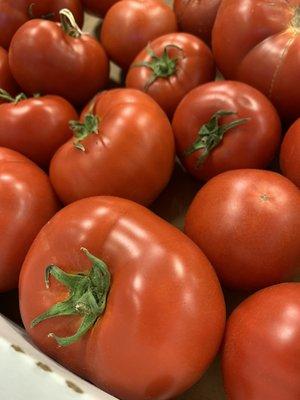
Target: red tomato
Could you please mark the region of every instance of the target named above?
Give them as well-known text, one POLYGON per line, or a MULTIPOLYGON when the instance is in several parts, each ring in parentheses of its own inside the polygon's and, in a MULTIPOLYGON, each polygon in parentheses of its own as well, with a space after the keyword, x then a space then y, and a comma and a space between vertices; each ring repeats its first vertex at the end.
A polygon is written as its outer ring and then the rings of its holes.
POLYGON ((122 68, 127 69, 139 52, 152 40, 163 35, 177 30, 176 16, 169 6, 165 4, 162 0, 123 0, 118 2, 110 8, 103 22, 101 32, 101 41, 110 58, 122 68))
POLYGON ((58 209, 58 205, 57 200, 46 174, 27 158, 16 152, 6 148, 0 147, 0 230, 1 234, 0 239, 0 292, 4 292, 16 288, 18 284, 19 272, 27 252, 36 235, 42 227, 55 213, 58 209))
POLYGON ((64 8, 70 9, 79 25, 82 26, 83 18, 83 12, 80 0, 39 0, 35 2, 34 0, 1 0, 0 5, 0 46, 8 49, 12 38, 17 29, 22 25, 29 20, 35 18, 40 18, 49 19, 55 21, 59 21, 59 11, 64 8))
POLYGON ((300 283, 288 283, 270 287, 260 291, 250 297, 237 308, 229 319, 227 327, 223 357, 223 372, 228 400, 300 400, 300 365, 299 361, 300 357, 300 283))
POLYGON ((203 85, 193 90, 185 96, 175 112, 172 125, 176 141, 177 153, 186 169, 196 178, 202 180, 207 180, 220 173, 228 170, 244 168, 264 168, 271 162, 280 143, 281 126, 279 118, 275 109, 267 98, 255 89, 240 82, 228 81, 218 81, 203 85))
POLYGON ((2 90, 1 89, 9 92, 13 94, 17 94, 18 90, 18 86, 13 77, 10 70, 8 60, 8 53, 4 49, 0 47, 0 91, 2 90))
POLYGON ((284 138, 281 148, 280 157, 280 161, 281 169, 284 175, 288 178, 300 188, 300 119, 298 119, 290 128, 284 138))
POLYGON ((166 116, 157 104, 147 95, 139 91, 131 89, 117 89, 104 92, 96 97, 90 105, 88 114, 84 111, 81 118, 82 123, 73 124, 75 133, 75 139, 70 140, 57 151, 50 165, 50 178, 60 199, 66 204, 82 198, 99 195, 110 195, 127 198, 146 205, 150 204, 159 194, 169 181, 174 166, 174 142, 172 129, 166 116))
POLYGON ((113 5, 119 0, 83 0, 81 1, 86 10, 92 14, 93 14, 100 17, 104 17, 107 12, 112 5, 113 5))
POLYGON ((223 296, 216 276, 206 257, 184 234, 143 207, 127 200, 110 197, 94 197, 76 202, 59 212, 41 231, 30 250, 23 265, 20 281, 20 303, 23 322, 34 342, 46 353, 106 391, 121 399, 140 400, 159 400, 172 398, 192 385, 202 374, 216 354, 222 337, 225 320, 225 310, 223 296), (69 316, 59 316, 54 305, 67 299, 75 286, 76 291, 72 304, 68 303, 63 306, 69 316), (45 270, 49 279, 48 290, 45 285, 45 270), (90 252, 79 250, 83 246, 90 252), (48 320, 50 314, 57 317, 48 320), (80 324, 84 329, 77 331, 80 324))
POLYGON ((249 290, 256 289, 287 280, 296 273, 300 265, 300 193, 297 187, 287 179, 273 171, 249 170, 228 171, 213 178, 200 190, 192 203, 186 216, 185 231, 190 238, 202 249, 216 270, 221 280, 225 285, 235 289, 249 290))
POLYGON ((82 33, 68 10, 62 10, 61 15, 61 25, 50 21, 38 20, 33 20, 26 23, 17 31, 13 38, 9 52, 9 62, 13 75, 24 91, 28 93, 55 94, 63 97, 76 104, 86 103, 97 91, 105 86, 108 80, 109 66, 107 57, 101 45, 90 35, 82 33))
POLYGON ((300 0, 278 0, 274 1, 264 0, 223 0, 220 6, 213 32, 213 49, 217 64, 219 68, 226 78, 241 80, 257 88, 270 98, 282 116, 287 119, 297 119, 300 115, 300 89, 298 83, 300 79, 300 60, 299 56, 300 48, 300 0))
POLYGON ((195 87, 214 79, 215 75, 215 70, 214 61, 210 49, 198 38, 189 34, 183 33, 172 33, 156 39, 140 52, 133 62, 126 78, 126 86, 147 92, 163 109, 170 116, 172 116, 178 104, 185 94, 195 87))
POLYGON ((174 0, 174 10, 177 17, 179 28, 182 31, 191 33, 199 37, 203 40, 209 45, 211 41, 211 35, 214 23, 221 0, 174 0))

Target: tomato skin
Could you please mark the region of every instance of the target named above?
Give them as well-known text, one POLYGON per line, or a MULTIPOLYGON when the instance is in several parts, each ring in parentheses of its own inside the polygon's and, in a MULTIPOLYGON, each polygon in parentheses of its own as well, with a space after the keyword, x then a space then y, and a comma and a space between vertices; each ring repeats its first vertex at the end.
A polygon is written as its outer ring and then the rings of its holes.
POLYGON ((229 171, 216 176, 200 189, 188 211, 185 223, 185 232, 202 250, 206 254, 224 285, 234 289, 249 290, 260 288, 287 280, 297 273, 300 263, 300 250, 299 246, 300 234, 300 193, 297 187, 286 178, 274 172, 250 169, 229 171))
POLYGON ((225 321, 225 310, 223 296, 216 275, 203 253, 181 232, 146 209, 128 200, 109 197, 95 197, 76 202, 63 209, 41 231, 30 250, 23 266, 20 281, 20 299, 22 318, 28 332, 38 346, 45 352, 73 370, 78 371, 98 386, 121 399, 169 399, 184 390, 199 378, 217 352, 222 337, 225 321), (35 316, 66 296, 67 292, 62 285, 51 279, 50 291, 45 289, 44 276, 45 266, 54 262, 66 271, 81 272, 90 268, 89 261, 79 252, 82 245, 107 263, 112 275, 112 283, 105 312, 90 331, 78 342, 67 347, 58 347, 55 341, 47 336, 50 331, 63 336, 73 332, 81 321, 78 317, 58 317, 47 320, 32 329, 28 327, 35 316))
POLYGON ((109 56, 110 59, 119 65, 122 69, 127 69, 137 55, 151 40, 168 33, 177 31, 177 24, 175 15, 169 6, 160 0, 122 0, 113 5, 109 10, 106 15, 103 22, 100 35, 100 40, 109 56))
POLYGON ((215 70, 214 61, 210 49, 199 39, 192 35, 184 33, 172 33, 160 37, 149 43, 147 47, 140 52, 133 62, 128 72, 126 79, 126 86, 144 91, 152 97, 162 108, 168 116, 172 116, 177 106, 186 93, 198 85, 205 83, 214 79, 215 75, 215 70), (141 67, 134 66, 139 63, 151 61, 151 56, 148 52, 148 48, 151 48, 155 54, 161 57, 164 51, 165 47, 171 45, 178 46, 181 50, 174 48, 169 48, 168 53, 170 58, 179 57, 175 73, 168 78, 158 78, 147 90, 145 88, 153 73, 152 69, 143 66, 141 67))
MULTIPOLYGON (((13 77, 10 70, 8 60, 8 54, 5 49, 4 49, 0 47, 0 89, 3 89, 10 93, 14 95, 19 91, 18 86, 13 77)), ((1 104, 1 99, 0 102, 1 104)))
POLYGON ((300 188, 300 119, 298 119, 289 129, 284 138, 283 142, 281 146, 280 157, 280 162, 281 170, 285 176, 291 180, 295 184, 300 188))
POLYGON ((81 1, 85 9, 90 13, 100 17, 104 17, 109 9, 119 0, 107 0, 103 1, 95 0, 83 0, 81 1))
POLYGON ((56 150, 72 136, 72 132, 69 127, 69 121, 78 119, 78 115, 72 105, 62 98, 57 96, 44 96, 44 97, 24 99, 18 103, 5 103, 0 105, 0 145, 12 149, 21 153, 42 167, 47 168, 56 150))
POLYGON ((8 49, 12 38, 17 29, 31 18, 29 11, 30 5, 34 4, 32 10, 35 18, 40 18, 51 13, 54 13, 54 17, 49 18, 55 21, 59 21, 59 11, 64 8, 68 8, 73 13, 78 24, 82 27, 83 19, 83 9, 80 0, 40 0, 35 3, 31 0, 2 0, 0 6, 0 28, 1 34, 0 41, 0 45, 6 49, 8 49))
POLYGON ((107 57, 101 45, 89 35, 83 34, 78 38, 74 38, 66 34, 62 29, 60 25, 50 21, 40 20, 31 20, 23 25, 14 35, 9 52, 9 63, 14 77, 26 93, 55 94, 63 97, 74 104, 83 104, 90 100, 95 93, 107 84, 109 72, 109 65, 107 57))
POLYGON ((300 116, 300 91, 297 83, 300 79, 300 66, 298 54, 300 50, 299 21, 297 14, 300 9, 300 0, 270 2, 266 0, 223 0, 220 6, 213 31, 213 50, 216 62, 220 70, 227 79, 234 79, 243 81, 257 88, 270 98, 283 118, 287 120, 294 120, 300 116))
POLYGON ((176 15, 180 31, 187 32, 199 37, 203 40, 210 46, 211 40, 211 35, 214 23, 221 0, 174 0, 174 11, 176 15))
POLYGON ((222 365, 226 391, 229 400, 261 400, 265 399, 280 400, 298 400, 300 396, 300 383, 299 379, 300 369, 299 359, 300 353, 300 283, 287 283, 269 287, 256 293, 247 299, 236 309, 228 320, 224 345, 222 365))
POLYGON ((266 97, 255 89, 243 83, 232 81, 218 81, 205 84, 194 89, 185 96, 177 108, 172 123, 176 143, 177 153, 182 163, 189 173, 197 179, 206 181, 218 174, 230 170, 245 168, 265 168, 273 159, 280 142, 281 130, 281 125, 279 117, 274 107, 266 97), (249 120, 225 133, 222 141, 210 153, 202 165, 198 165, 198 160, 203 151, 199 150, 190 155, 186 155, 186 151, 196 139, 199 129, 210 120, 211 116, 219 110, 233 111, 237 114, 222 117, 221 123, 226 124, 237 119, 249 118, 249 120))
POLYGON ((17 287, 20 269, 30 245, 41 228, 55 213, 58 209, 57 199, 51 186, 49 179, 46 174, 27 158, 16 152, 0 146, 0 195, 1 199, 0 210, 0 230, 2 233, 0 241, 1 248, 0 259, 0 293, 13 289, 17 287))

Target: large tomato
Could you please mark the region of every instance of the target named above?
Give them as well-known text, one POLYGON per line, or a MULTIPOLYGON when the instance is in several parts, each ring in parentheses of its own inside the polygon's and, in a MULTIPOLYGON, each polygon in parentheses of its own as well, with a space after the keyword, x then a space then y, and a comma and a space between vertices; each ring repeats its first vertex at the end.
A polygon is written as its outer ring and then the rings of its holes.
POLYGON ((220 173, 228 170, 244 168, 264 168, 271 162, 280 143, 281 126, 279 116, 271 103, 265 96, 255 89, 243 83, 231 81, 218 81, 199 86, 186 95, 175 112, 172 125, 176 141, 177 153, 186 169, 196 178, 202 180, 207 180, 220 173))
POLYGON ((20 281, 20 303, 22 318, 28 332, 38 346, 48 354, 106 391, 124 400, 159 400, 172 398, 192 385, 202 374, 217 352, 223 334, 225 315, 224 301, 219 284, 213 269, 204 255, 184 234, 143 207, 127 200, 110 197, 94 197, 71 204, 56 215, 41 231, 30 250, 23 265, 20 281))
POLYGON ((283 174, 293 182, 300 188, 300 119, 299 119, 291 126, 286 134, 281 147, 280 156, 280 164, 283 174))
POLYGON ((172 116, 178 104, 185 94, 198 85, 205 83, 214 79, 215 75, 215 67, 211 51, 201 40, 194 36, 186 33, 172 33, 160 37, 149 43, 147 47, 140 52, 133 62, 126 78, 126 86, 144 91, 157 101, 157 102, 169 116, 172 116))
POLYGON ((88 108, 88 113, 84 111, 81 118, 81 123, 73 123, 75 139, 70 140, 57 151, 50 165, 50 178, 61 200, 66 204, 85 197, 100 195, 112 195, 127 198, 146 205, 150 204, 159 194, 168 182, 173 169, 174 159, 174 142, 172 129, 166 116, 157 104, 148 95, 133 89, 117 89, 104 92, 94 99, 88 108))
POLYGON ((122 68, 127 69, 137 55, 151 40, 168 33, 175 32, 177 29, 176 16, 169 6, 161 0, 123 0, 118 2, 110 8, 104 19, 101 31, 101 41, 110 58, 122 68))
POLYGON ((72 136, 72 132, 69 126, 69 121, 77 119, 77 114, 73 106, 61 97, 55 96, 49 96, 29 98, 22 94, 19 95, 15 98, 2 91, 0 94, 0 101, 6 101, 6 103, 0 105, 0 145, 17 151, 23 154, 36 163, 45 168, 49 165, 50 161, 56 150, 72 136))
POLYGON ((253 295, 241 304, 233 313, 229 319, 225 338, 223 358, 223 371, 226 391, 228 396, 228 400, 300 400, 300 284, 300 283, 288 283, 270 287, 260 291, 253 295))
POLYGON ((174 10, 177 17, 179 28, 182 31, 191 33, 199 37, 204 40, 209 45, 211 41, 211 35, 213 27, 217 13, 221 0, 174 0, 174 10))
POLYGON ((55 213, 58 209, 58 205, 57 200, 47 175, 28 159, 22 155, 12 150, 0 147, 0 230, 1 234, 0 239, 0 292, 4 292, 16 288, 18 284, 19 272, 27 252, 32 242, 39 231, 42 227, 55 213))
POLYGON ((213 32, 213 49, 217 64, 219 68, 226 78, 241 80, 257 88, 270 98, 282 116, 287 119, 297 119, 300 115, 300 89, 298 83, 300 79, 300 60, 299 56, 300 48, 300 0, 223 0, 219 9, 213 32))
POLYGON ((253 290, 290 279, 296 273, 300 266, 300 192, 296 186, 284 177, 274 172, 248 169, 244 170, 229 171, 215 177, 202 187, 193 201, 187 213, 185 225, 185 232, 204 252, 216 270, 221 280, 225 285, 235 289, 253 290))
POLYGON ((74 15, 78 24, 82 27, 83 17, 83 12, 80 0, 40 0, 36 1, 32 0, 0 0, 0 46, 8 49, 13 36, 19 27, 29 20, 35 18, 40 18, 49 19, 55 21, 59 21, 59 11, 64 8, 70 9, 74 15))
POLYGON ((81 32, 72 15, 67 9, 60 12, 61 18, 61 25, 51 21, 33 20, 26 23, 17 31, 13 38, 9 51, 9 62, 13 75, 19 84, 26 93, 55 94, 63 97, 76 104, 81 104, 89 101, 98 90, 104 87, 108 80, 109 66, 107 57, 100 43, 94 38, 87 34, 81 32))
POLYGON ((0 47, 0 91, 3 90, 7 91, 14 95, 15 94, 17 94, 18 88, 17 84, 14 79, 12 75, 9 67, 8 58, 8 54, 5 49, 4 49, 0 47))
POLYGON ((112 5, 113 5, 119 0, 81 0, 82 3, 86 10, 92 14, 94 14, 100 17, 104 17, 107 12, 112 5))

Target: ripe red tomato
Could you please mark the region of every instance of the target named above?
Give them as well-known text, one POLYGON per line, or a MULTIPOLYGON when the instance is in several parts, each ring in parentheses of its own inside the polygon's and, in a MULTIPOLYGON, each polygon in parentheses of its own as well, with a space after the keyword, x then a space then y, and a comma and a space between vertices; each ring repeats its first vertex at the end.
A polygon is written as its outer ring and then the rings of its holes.
POLYGON ((126 78, 126 86, 144 91, 152 97, 163 109, 170 116, 172 116, 178 104, 185 94, 198 85, 205 83, 214 79, 215 75, 215 69, 214 62, 211 51, 201 40, 194 36, 186 33, 172 33, 160 37, 149 43, 147 47, 140 52, 133 62, 126 78))
POLYGON ((289 1, 283 0, 272 1, 266 0, 223 0, 219 9, 213 32, 213 49, 217 64, 219 68, 226 78, 241 80, 257 88, 270 98, 282 116, 287 119, 297 119, 300 115, 300 91, 298 83, 300 79, 300 60, 299 56, 300 48, 300 0, 293 0, 289 1))
POLYGON ((0 233, 1 231, 0 242, 1 249, 0 256, 0 292, 4 292, 16 288, 18 284, 19 272, 27 252, 36 235, 42 227, 55 213, 58 209, 58 205, 57 200, 46 174, 27 158, 12 150, 0 147, 0 233))
POLYGON ((103 21, 101 32, 101 41, 111 60, 118 64, 122 68, 127 69, 137 55, 151 40, 168 33, 175 32, 177 28, 176 16, 170 7, 161 0, 123 0, 118 2, 110 8, 103 21))
POLYGON ((34 0, 1 0, 0 5, 0 46, 8 49, 12 38, 17 29, 22 25, 29 20, 35 18, 42 18, 55 21, 59 21, 59 11, 64 8, 68 8, 74 15, 78 24, 82 27, 83 17, 83 12, 80 0, 39 0, 35 2, 34 0))
POLYGON ((250 169, 229 171, 215 177, 202 187, 191 204, 186 217, 185 226, 185 232, 204 252, 216 270, 219 277, 226 286, 236 289, 249 290, 256 289, 287 280, 296 272, 300 265, 300 249, 299 245, 300 237, 300 192, 296 186, 284 177, 274 172, 250 169))
POLYGON ((111 6, 113 5, 119 0, 83 0, 81 1, 86 10, 90 13, 103 18, 111 6))
POLYGON ((33 20, 26 23, 17 31, 12 40, 9 52, 9 61, 12 72, 15 78, 24 91, 31 94, 55 94, 63 97, 75 104, 81 104, 90 100, 95 93, 107 84, 109 72, 109 66, 107 57, 101 45, 90 35, 82 33, 76 24, 68 10, 61 10, 61 25, 50 21, 38 20, 33 20))
POLYGON ((213 27, 217 13, 221 0, 174 0, 174 9, 177 19, 180 31, 188 32, 193 34, 199 37, 203 40, 208 44, 212 43, 211 42, 211 35, 213 27))
POLYGON ((76 202, 63 209, 43 228, 30 250, 23 265, 20 281, 20 302, 22 318, 27 331, 37 345, 49 355, 118 398, 134 400, 153 399, 160 400, 172 398, 192 385, 202 374, 214 357, 221 341, 225 322, 225 310, 222 292, 212 267, 201 251, 181 232, 145 208, 130 201, 111 197, 94 197, 76 202), (71 303, 65 303, 63 307, 68 316, 58 316, 56 304, 67 299, 76 285, 76 293, 71 303), (48 290, 45 284, 45 271, 47 276, 48 290), (57 317, 48 320, 50 314, 57 317), (83 247, 90 252, 79 250, 83 247))
POLYGON ((280 163, 281 169, 284 175, 288 178, 300 188, 300 119, 298 119, 290 128, 285 136, 281 147, 280 158, 280 163))
POLYGON ((116 89, 104 92, 96 97, 88 107, 89 111, 84 111, 81 118, 81 123, 74 123, 75 139, 70 140, 59 149, 52 160, 50 166, 50 178, 60 199, 66 204, 82 198, 98 195, 112 195, 127 198, 146 205, 150 204, 159 194, 169 181, 174 166, 174 141, 172 129, 166 116, 157 104, 148 95, 133 89, 116 89))
POLYGON ((0 47, 0 91, 2 90, 1 89, 9 92, 14 95, 17 94, 18 90, 18 86, 13 77, 10 70, 8 60, 8 54, 5 49, 4 49, 0 47))
POLYGON ((229 319, 226 333, 223 357, 223 373, 228 400, 252 400, 256 399, 289 400, 298 400, 300 396, 300 365, 299 361, 300 357, 300 283, 288 283, 270 287, 254 294, 240 305, 233 313, 229 319))
POLYGON ((176 141, 177 153, 186 169, 196 178, 202 180, 207 180, 220 173, 228 170, 244 168, 264 168, 271 162, 280 143, 281 126, 279 116, 270 101, 262 94, 255 89, 240 82, 228 81, 218 81, 199 86, 186 95, 175 112, 172 125, 176 141))

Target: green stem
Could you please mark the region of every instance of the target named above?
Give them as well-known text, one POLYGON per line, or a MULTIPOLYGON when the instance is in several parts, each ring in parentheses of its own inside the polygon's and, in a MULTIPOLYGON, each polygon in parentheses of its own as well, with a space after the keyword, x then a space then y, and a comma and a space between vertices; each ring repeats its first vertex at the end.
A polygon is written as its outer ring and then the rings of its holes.
POLYGON ((75 19, 74 16, 71 11, 65 8, 59 11, 60 17, 61 25, 64 32, 68 35, 74 38, 80 38, 83 33, 82 32, 77 24, 75 19))
POLYGON ((99 127, 100 121, 99 117, 89 113, 90 114, 86 114, 83 123, 76 121, 73 120, 69 122, 69 125, 74 135, 74 141, 73 143, 76 148, 82 151, 85 151, 85 147, 82 143, 82 141, 86 139, 89 135, 94 134, 98 134, 99 132, 99 127))
POLYGON ((81 249, 93 265, 88 274, 68 274, 55 265, 51 265, 46 268, 45 275, 45 283, 48 290, 50 286, 49 279, 51 275, 58 281, 69 288, 69 297, 64 301, 55 304, 49 309, 34 319, 31 324, 31 329, 46 319, 62 316, 78 315, 82 317, 81 325, 75 334, 71 336, 62 338, 57 336, 53 333, 50 333, 49 336, 54 338, 60 346, 67 346, 77 341, 91 329, 99 317, 104 313, 111 282, 111 276, 107 266, 104 262, 93 255, 85 248, 81 249))
POLYGON ((16 104, 21 101, 27 99, 27 96, 23 93, 18 94, 16 97, 11 96, 6 90, 2 89, 0 89, 0 100, 5 102, 14 103, 16 104))
POLYGON ((295 8, 295 12, 291 23, 292 26, 298 34, 300 31, 300 6, 298 6, 295 8))

